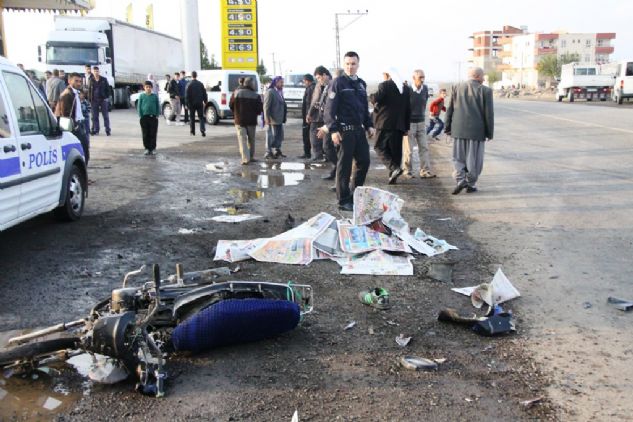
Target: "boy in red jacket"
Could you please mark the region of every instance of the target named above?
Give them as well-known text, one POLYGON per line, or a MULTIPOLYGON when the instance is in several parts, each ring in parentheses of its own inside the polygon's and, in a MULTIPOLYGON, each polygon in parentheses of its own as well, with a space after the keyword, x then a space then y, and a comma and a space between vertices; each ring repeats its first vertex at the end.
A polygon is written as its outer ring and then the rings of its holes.
POLYGON ((440 119, 440 115, 441 111, 446 111, 444 104, 444 100, 447 95, 447 89, 440 89, 438 98, 433 101, 430 106, 430 120, 428 128, 427 126, 426 134, 428 135, 432 132, 431 138, 436 141, 439 141, 438 135, 440 134, 444 127, 444 122, 440 119))

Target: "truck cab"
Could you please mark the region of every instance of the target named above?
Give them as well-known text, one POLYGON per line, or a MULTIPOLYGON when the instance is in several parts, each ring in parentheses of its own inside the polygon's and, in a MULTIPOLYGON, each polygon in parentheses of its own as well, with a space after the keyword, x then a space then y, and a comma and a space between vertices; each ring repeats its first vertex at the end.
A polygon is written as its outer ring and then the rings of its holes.
POLYGON ((284 97, 288 111, 288 113, 299 114, 301 113, 303 98, 306 89, 303 80, 305 74, 311 72, 304 72, 302 73, 289 73, 284 76, 284 86, 283 91, 284 97))
POLYGON ((45 100, 22 71, 4 58, 0 56, 0 231, 43 213, 55 210, 58 216, 66 220, 78 220, 82 214, 87 193, 87 172, 81 143, 72 133, 61 130, 54 115, 45 100))
POLYGON ((573 62, 562 66, 561 71, 561 79, 558 85, 556 97, 559 102, 566 98, 571 102, 577 99, 585 99, 588 101, 596 100, 605 101, 610 97, 613 83, 613 74, 602 72, 601 66, 596 64, 585 64, 573 62))

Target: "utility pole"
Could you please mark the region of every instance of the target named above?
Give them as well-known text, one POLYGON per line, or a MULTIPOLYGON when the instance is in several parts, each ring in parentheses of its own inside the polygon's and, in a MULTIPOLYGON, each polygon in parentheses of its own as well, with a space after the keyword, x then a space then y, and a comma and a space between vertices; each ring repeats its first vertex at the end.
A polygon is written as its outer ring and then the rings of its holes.
POLYGON ((335 27, 336 49, 336 61, 335 59, 336 69, 341 68, 340 55, 341 57, 340 48, 340 31, 348 27, 362 17, 368 14, 368 9, 363 12, 359 10, 352 12, 348 10, 347 12, 335 13, 335 27), (341 28, 339 26, 339 16, 356 16, 356 18, 341 28))

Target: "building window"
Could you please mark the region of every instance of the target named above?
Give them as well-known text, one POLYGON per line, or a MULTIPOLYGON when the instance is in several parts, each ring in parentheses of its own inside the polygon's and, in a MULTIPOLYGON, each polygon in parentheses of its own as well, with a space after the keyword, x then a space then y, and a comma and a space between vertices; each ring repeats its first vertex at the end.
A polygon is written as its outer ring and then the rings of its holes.
POLYGON ((604 40, 602 39, 598 39, 597 41, 597 45, 598 47, 602 47, 604 42, 604 40))
POLYGON ((586 41, 586 47, 591 47, 591 41, 592 40, 588 39, 586 41))
POLYGON ((589 54, 585 54, 585 62, 589 63, 590 61, 591 63, 591 55, 589 54))
POLYGON ((566 40, 561 40, 560 42, 561 48, 565 48, 566 46, 566 40))

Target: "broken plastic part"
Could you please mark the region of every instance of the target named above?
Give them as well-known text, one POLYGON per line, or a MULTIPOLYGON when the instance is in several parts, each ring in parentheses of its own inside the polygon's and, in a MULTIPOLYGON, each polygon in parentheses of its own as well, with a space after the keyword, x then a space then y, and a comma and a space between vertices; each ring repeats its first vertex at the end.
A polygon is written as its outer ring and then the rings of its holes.
POLYGON ((438 364, 432 360, 424 358, 412 356, 405 356, 400 359, 400 363, 404 368, 414 370, 435 370, 438 368, 438 364))

